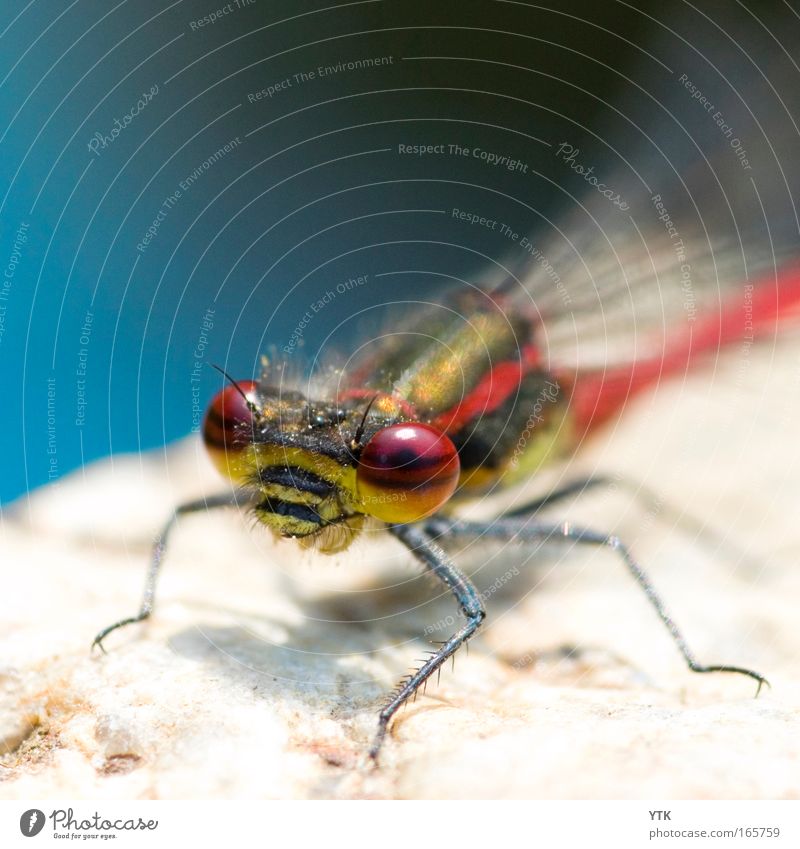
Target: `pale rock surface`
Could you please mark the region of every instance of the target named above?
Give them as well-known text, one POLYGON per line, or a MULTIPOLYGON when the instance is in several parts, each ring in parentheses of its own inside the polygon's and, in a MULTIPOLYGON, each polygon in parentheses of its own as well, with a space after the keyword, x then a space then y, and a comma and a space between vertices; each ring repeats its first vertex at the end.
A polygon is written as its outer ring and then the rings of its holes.
MULTIPOLYGON (((800 363, 795 339, 721 358, 715 370, 667 384, 632 404, 618 423, 597 436, 573 461, 543 476, 533 489, 595 471, 644 481, 649 492, 596 490, 547 513, 622 534, 648 569, 701 660, 749 665, 767 674, 774 686, 755 700, 753 682, 732 676, 691 676, 642 597, 611 552, 548 545, 531 555, 518 545, 486 547, 463 544, 457 555, 485 595, 489 614, 485 630, 396 722, 376 770, 365 759, 380 701, 405 670, 457 622, 451 599, 423 578, 407 553, 383 534, 369 533, 333 559, 278 541, 231 510, 184 519, 169 549, 154 618, 109 637, 107 656, 88 649, 99 628, 137 610, 150 542, 176 502, 223 489, 195 439, 144 457, 118 457, 90 466, 17 504, 2 517, 2 595, 0 599, 0 796, 7 798, 796 798, 800 797, 800 526, 800 449, 800 363)), ((487 515, 501 502, 489 499, 469 511, 487 515)))

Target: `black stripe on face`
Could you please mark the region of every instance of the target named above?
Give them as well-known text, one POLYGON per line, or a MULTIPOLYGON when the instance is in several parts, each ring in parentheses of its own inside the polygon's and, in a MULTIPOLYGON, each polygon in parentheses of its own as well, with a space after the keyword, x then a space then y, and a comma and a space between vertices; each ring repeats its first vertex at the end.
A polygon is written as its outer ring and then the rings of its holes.
POLYGON ((316 524, 321 526, 324 521, 317 511, 305 505, 271 498, 267 498, 258 504, 255 509, 259 512, 268 513, 280 516, 289 517, 301 521, 316 524))
POLYGON ((322 499, 327 498, 334 490, 334 486, 317 475, 311 472, 298 467, 272 466, 260 470, 260 479, 263 484, 275 484, 288 489, 294 489, 315 495, 322 499))

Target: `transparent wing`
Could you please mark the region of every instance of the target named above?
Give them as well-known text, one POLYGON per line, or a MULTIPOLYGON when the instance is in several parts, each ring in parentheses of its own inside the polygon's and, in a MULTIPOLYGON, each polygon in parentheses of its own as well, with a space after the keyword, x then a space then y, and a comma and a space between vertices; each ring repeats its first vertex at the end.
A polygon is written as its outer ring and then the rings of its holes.
POLYGON ((608 105, 602 126, 588 128, 582 140, 565 142, 553 151, 563 167, 558 187, 562 198, 561 211, 530 234, 527 257, 499 287, 521 303, 532 303, 543 319, 547 349, 555 360, 583 365, 640 357, 658 350, 678 325, 690 327, 699 315, 711 315, 732 298, 742 298, 747 286, 774 286, 780 274, 799 259, 800 243, 796 198, 800 196, 800 135, 794 116, 800 115, 800 72, 795 58, 800 37, 798 14, 784 4, 733 5, 711 3, 697 10, 685 7, 679 16, 665 9, 656 40, 608 105))

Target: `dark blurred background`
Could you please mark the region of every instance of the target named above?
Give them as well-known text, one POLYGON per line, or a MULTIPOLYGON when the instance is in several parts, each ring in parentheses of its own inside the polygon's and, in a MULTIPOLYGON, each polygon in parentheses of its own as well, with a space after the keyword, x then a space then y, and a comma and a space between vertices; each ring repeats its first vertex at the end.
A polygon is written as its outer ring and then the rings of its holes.
MULTIPOLYGON (((99 456, 160 446, 196 429, 200 409, 221 384, 212 362, 245 379, 258 371, 259 355, 274 345, 291 360, 311 358, 324 345, 347 349, 362 323, 386 321, 393 301, 425 297, 446 278, 475 278, 491 259, 514 262, 514 244, 498 230, 454 218, 453 207, 508 224, 520 235, 553 228, 587 184, 553 152, 567 140, 598 173, 617 173, 619 189, 634 193, 631 173, 658 191, 658 175, 670 170, 674 182, 702 160, 701 150, 730 140, 679 78, 684 73, 716 108, 742 117, 736 131, 754 156, 761 107, 772 109, 786 95, 753 56, 791 66, 798 21, 779 4, 686 4, 567 2, 356 2, 337 5, 299 0, 119 2, 53 0, 41 6, 7 3, 0 21, 0 192, 2 204, 0 322, 3 458, 0 497, 4 503, 99 456), (400 152, 400 145, 443 145, 425 156, 400 152), (498 164, 474 154, 477 149, 507 159, 498 164), (778 28, 764 23, 773 12, 781 16, 778 28)), ((729 144, 719 173, 750 181, 729 144)), ((700 194, 699 202, 720 207, 720 197, 700 194)))

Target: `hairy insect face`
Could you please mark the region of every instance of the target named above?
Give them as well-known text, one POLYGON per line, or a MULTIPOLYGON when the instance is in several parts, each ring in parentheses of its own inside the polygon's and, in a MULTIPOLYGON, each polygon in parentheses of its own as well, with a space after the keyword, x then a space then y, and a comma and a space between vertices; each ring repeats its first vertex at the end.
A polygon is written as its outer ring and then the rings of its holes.
MULTIPOLYGON (((350 503, 346 489, 337 485, 300 465, 271 465, 259 469, 256 487, 259 495, 253 509, 257 518, 280 536, 289 537, 308 538, 324 532, 324 540, 315 540, 326 550, 330 550, 334 539, 353 538, 347 534, 347 529, 353 530, 352 519, 360 523, 360 516, 350 503), (335 528, 345 533, 333 533, 335 528)), ((340 543, 334 546, 339 551, 344 545, 340 543)))
POLYGON ((363 397, 352 397, 340 405, 309 402, 301 393, 275 393, 250 381, 227 386, 212 400, 205 417, 203 435, 209 454, 221 472, 243 487, 253 503, 256 517, 280 536, 307 539, 321 534, 314 542, 324 551, 342 550, 367 516, 391 523, 413 523, 439 510, 451 497, 459 484, 460 466, 458 452, 449 437, 431 425, 403 419, 396 407, 371 400, 366 406, 363 397))
POLYGON ((203 430, 204 442, 211 458, 220 471, 245 490, 258 520, 282 537, 306 538, 322 534, 314 543, 328 551, 342 549, 351 538, 362 519, 353 496, 356 460, 347 443, 348 434, 356 429, 349 421, 356 414, 328 405, 314 405, 299 393, 274 393, 250 380, 226 387, 214 397, 207 410, 203 430))

